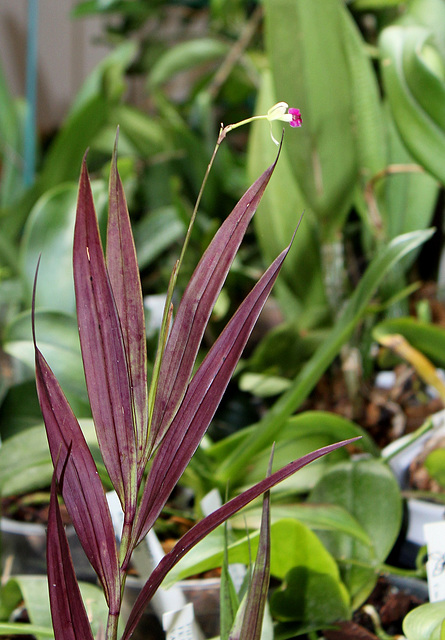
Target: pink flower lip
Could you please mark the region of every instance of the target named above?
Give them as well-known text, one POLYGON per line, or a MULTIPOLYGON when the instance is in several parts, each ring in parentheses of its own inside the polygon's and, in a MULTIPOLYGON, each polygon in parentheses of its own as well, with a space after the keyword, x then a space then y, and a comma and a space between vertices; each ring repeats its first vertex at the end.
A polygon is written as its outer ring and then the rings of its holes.
POLYGON ((289 107, 288 112, 292 117, 291 121, 289 123, 291 127, 301 127, 302 125, 302 117, 299 109, 294 108, 290 108, 289 107))

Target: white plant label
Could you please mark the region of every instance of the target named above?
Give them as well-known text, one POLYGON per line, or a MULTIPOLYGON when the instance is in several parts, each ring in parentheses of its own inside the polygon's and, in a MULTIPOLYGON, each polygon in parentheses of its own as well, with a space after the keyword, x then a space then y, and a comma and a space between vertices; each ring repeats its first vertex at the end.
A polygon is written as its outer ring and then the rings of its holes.
POLYGON ((428 559, 426 564, 429 595, 430 602, 436 602, 445 600, 445 521, 440 522, 424 524, 424 531, 427 547, 428 559))
POLYGON ((195 640, 196 636, 194 632, 194 617, 193 604, 189 603, 177 611, 171 611, 163 614, 162 618, 163 624, 163 628, 166 633, 166 640, 195 640))

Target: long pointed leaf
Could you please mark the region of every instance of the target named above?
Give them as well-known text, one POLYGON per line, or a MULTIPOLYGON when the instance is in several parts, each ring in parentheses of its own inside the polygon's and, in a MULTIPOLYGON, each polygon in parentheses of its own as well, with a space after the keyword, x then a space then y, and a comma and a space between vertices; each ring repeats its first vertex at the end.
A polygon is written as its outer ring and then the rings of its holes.
MULTIPOLYGON (((147 360, 144 316, 141 285, 138 265, 126 200, 121 180, 117 168, 117 158, 115 149, 111 167, 109 191, 109 207, 106 254, 107 268, 120 321, 127 358, 134 409, 137 438, 137 456, 139 463, 142 459, 147 433, 148 409, 147 360)), ((143 471, 140 466, 139 471, 143 471)))
POLYGON ((153 525, 171 492, 185 469, 209 425, 257 319, 278 275, 281 266, 290 247, 289 245, 276 259, 248 295, 212 347, 190 383, 182 404, 156 454, 148 477, 139 511, 139 518, 136 528, 138 540, 142 538, 153 525))
POLYGON ((58 504, 55 478, 53 475, 49 510, 47 536, 47 553, 48 583, 51 611, 55 640, 76 640, 80 637, 84 640, 93 640, 93 636, 76 577, 67 539, 58 504))
MULTIPOLYGON (((263 501, 262 516, 258 549, 252 578, 245 603, 243 607, 244 610, 240 626, 236 624, 234 630, 229 636, 229 640, 260 640, 264 615, 268 592, 270 576, 270 491, 264 493, 263 501)), ((270 461, 268 476, 271 472, 272 459, 270 461)))
POLYGON ((79 425, 54 375, 40 351, 36 348, 36 379, 38 395, 47 433, 48 441, 57 479, 60 483, 62 468, 64 473, 62 492, 64 500, 80 541, 90 562, 95 570, 104 589, 107 601, 111 607, 115 607, 119 601, 120 587, 116 544, 111 519, 104 492, 94 461, 79 425), (64 469, 62 461, 67 460, 64 469))
POLYGON ((186 391, 202 338, 215 302, 223 285, 233 259, 236 254, 249 223, 256 210, 275 167, 277 159, 247 191, 221 226, 197 266, 182 298, 165 350, 161 367, 150 435, 151 448, 155 448, 163 437, 186 391))
POLYGON ((271 444, 285 424, 288 417, 293 414, 314 387, 316 383, 338 353, 341 347, 349 338, 365 312, 371 298, 387 273, 406 255, 422 244, 432 236, 434 229, 430 229, 403 234, 394 239, 373 259, 356 289, 350 298, 340 318, 328 337, 320 346, 295 379, 290 389, 281 396, 248 438, 228 456, 224 460, 218 472, 219 481, 237 481, 242 477, 246 466, 255 454, 271 444))
POLYGON ((74 238, 73 263, 79 333, 88 392, 99 444, 107 470, 128 518, 134 513, 136 502, 136 442, 130 386, 124 343, 119 319, 105 264, 85 158, 81 173, 74 238))
POLYGON ((122 639, 127 640, 135 629, 136 625, 146 606, 168 573, 187 552, 208 534, 230 517, 260 495, 288 477, 306 465, 322 456, 359 439, 353 438, 314 451, 291 463, 234 498, 199 522, 182 537, 171 551, 164 556, 153 572, 141 591, 130 614, 122 639))

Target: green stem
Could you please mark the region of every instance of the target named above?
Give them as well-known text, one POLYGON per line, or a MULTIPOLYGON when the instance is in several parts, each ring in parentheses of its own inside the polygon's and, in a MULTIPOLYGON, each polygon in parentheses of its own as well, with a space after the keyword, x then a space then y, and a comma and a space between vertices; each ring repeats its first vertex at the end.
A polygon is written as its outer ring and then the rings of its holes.
POLYGON ((410 446, 426 433, 431 430, 434 426, 432 419, 428 418, 421 426, 401 443, 398 447, 393 450, 388 454, 381 457, 385 462, 389 462, 393 458, 410 446))

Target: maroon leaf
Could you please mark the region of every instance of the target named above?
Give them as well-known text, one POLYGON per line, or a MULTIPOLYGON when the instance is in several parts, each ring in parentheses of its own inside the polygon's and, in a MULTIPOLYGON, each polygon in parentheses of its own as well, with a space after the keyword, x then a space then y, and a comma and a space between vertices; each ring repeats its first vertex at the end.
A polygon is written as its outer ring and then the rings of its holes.
POLYGON ((260 495, 288 477, 309 463, 339 448, 360 439, 358 437, 329 445, 308 454, 284 467, 234 498, 199 522, 182 537, 169 553, 164 556, 153 572, 141 591, 130 614, 122 639, 127 640, 133 632, 146 606, 168 573, 190 549, 218 526, 260 495))
POLYGON ((55 640, 75 640, 79 638, 93 640, 93 636, 75 574, 68 543, 58 504, 55 478, 53 475, 48 519, 47 540, 47 558, 48 582, 51 612, 55 640))
POLYGON ((150 433, 150 449, 153 450, 163 438, 183 398, 189 382, 199 347, 213 307, 223 285, 231 264, 235 256, 251 219, 254 214, 275 167, 276 160, 247 191, 221 226, 197 266, 181 300, 171 332, 167 342, 161 366, 150 433))
POLYGON ((50 451, 54 466, 56 477, 59 483, 63 472, 62 494, 68 511, 80 541, 91 564, 99 577, 110 607, 116 607, 120 599, 120 585, 117 552, 112 522, 101 481, 95 464, 79 425, 51 369, 36 346, 36 381, 39 400, 45 424, 50 451))
POLYGON ((211 421, 256 321, 278 275, 281 266, 290 247, 289 245, 276 259, 251 291, 227 325, 212 347, 190 383, 182 403, 154 458, 147 480, 138 514, 135 528, 137 539, 141 540, 153 525, 173 489, 192 457, 211 421))
POLYGON ((143 454, 147 437, 148 413, 147 362, 144 312, 139 271, 126 200, 121 180, 117 168, 116 146, 115 148, 111 167, 109 191, 109 207, 106 254, 107 268, 120 322, 127 359, 128 371, 132 393, 136 426, 137 446, 137 457, 139 465, 139 476, 142 477, 143 454))
MULTIPOLYGON (((239 624, 235 623, 235 627, 229 635, 229 640, 260 640, 261 636, 264 613, 268 594, 270 575, 270 494, 268 490, 264 495, 263 500, 263 507, 258 549, 253 574, 245 602, 242 606, 244 610, 242 617, 239 624)), ((270 477, 271 469, 272 459, 271 457, 268 474, 270 477)))
POLYGON ((123 336, 111 286, 106 269, 85 158, 80 179, 74 239, 73 260, 77 312, 80 340, 88 393, 100 448, 108 473, 122 504, 128 522, 133 517, 136 506, 137 487, 136 482, 136 437, 129 377, 123 336))

